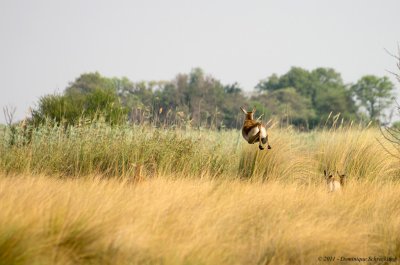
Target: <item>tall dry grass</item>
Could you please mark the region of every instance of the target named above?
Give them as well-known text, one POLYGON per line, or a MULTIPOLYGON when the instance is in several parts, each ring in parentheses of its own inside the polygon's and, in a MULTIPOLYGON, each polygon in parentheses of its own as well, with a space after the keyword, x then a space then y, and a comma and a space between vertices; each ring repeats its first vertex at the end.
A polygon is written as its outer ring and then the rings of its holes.
POLYGON ((13 144, 10 144, 10 132, 3 129, 0 135, 0 172, 7 173, 41 174, 78 177, 93 174, 107 176, 128 177, 132 175, 137 164, 144 165, 146 174, 150 176, 159 175, 178 175, 182 177, 200 178, 204 177, 238 179, 251 179, 257 181, 279 180, 284 181, 300 181, 304 183, 318 181, 324 169, 341 171, 351 178, 364 179, 396 179, 399 175, 399 160, 389 154, 386 149, 393 150, 393 146, 388 144, 378 129, 372 128, 363 129, 347 127, 308 133, 300 133, 290 129, 274 129, 270 131, 271 150, 260 151, 253 145, 249 145, 243 140, 239 131, 181 130, 166 130, 137 126, 118 126, 111 127, 99 121, 84 126, 63 128, 55 126, 45 125, 34 130, 28 142, 22 131, 13 136, 13 144))
POLYGON ((136 185, 130 185, 123 181, 94 178, 63 180, 39 176, 0 177, 0 203, 2 207, 0 214, 0 264, 325 264, 318 261, 318 257, 335 256, 338 260, 342 257, 400 257, 400 208, 400 183, 375 183, 351 180, 342 194, 328 194, 323 184, 303 185, 273 181, 263 183, 226 180, 205 180, 158 178, 136 185))
POLYGON ((161 130, 152 128, 123 126, 111 127, 101 123, 93 123, 85 126, 65 128, 43 126, 32 132, 32 137, 29 142, 22 131, 13 136, 11 145, 9 131, 3 129, 0 134, 0 264, 319 264, 318 257, 330 256, 341 257, 400 256, 400 206, 399 160, 384 149, 395 148, 386 143, 378 130, 373 128, 340 128, 302 134, 291 129, 271 129, 270 134, 271 150, 260 151, 256 145, 249 145, 243 141, 239 131, 161 130), (347 175, 347 183, 342 193, 334 194, 327 193, 322 173, 323 169, 339 171, 347 175), (133 185, 129 180, 138 165, 143 165, 146 181, 133 185))
POLYGON ((387 152, 388 149, 393 149, 393 146, 388 143, 376 128, 361 130, 349 130, 343 129, 336 131, 325 131, 319 134, 319 138, 316 143, 316 156, 321 170, 324 166, 331 170, 336 170, 340 172, 344 172, 353 177, 359 179, 364 179, 377 180, 381 181, 399 177, 399 163, 398 159, 387 152))
POLYGON ((29 143, 21 131, 13 140, 14 144, 9 144, 9 132, 4 130, 0 137, 0 170, 6 173, 13 173, 42 174, 66 176, 83 176, 96 173, 106 176, 124 176, 131 175, 134 169, 133 165, 138 163, 143 164, 150 173, 156 171, 160 173, 179 172, 183 175, 194 175, 199 176, 205 174, 213 176, 218 176, 230 169, 229 162, 234 154, 236 145, 231 145, 232 137, 237 139, 237 133, 232 131, 219 133, 206 131, 157 130, 153 128, 133 126, 117 126, 111 127, 99 121, 91 124, 79 127, 69 127, 65 129, 61 127, 45 125, 33 130, 29 143))

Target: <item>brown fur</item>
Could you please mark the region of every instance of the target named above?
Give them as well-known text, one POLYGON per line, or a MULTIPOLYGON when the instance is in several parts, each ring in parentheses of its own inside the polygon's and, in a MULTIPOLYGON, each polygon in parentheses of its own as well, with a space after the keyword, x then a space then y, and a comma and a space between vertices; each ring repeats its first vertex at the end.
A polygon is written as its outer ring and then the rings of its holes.
POLYGON ((245 120, 242 128, 242 132, 246 134, 247 135, 253 128, 263 124, 259 123, 261 122, 257 122, 253 120, 247 120, 247 117, 246 120, 245 120))
POLYGON ((248 112, 242 107, 239 108, 244 112, 245 116, 246 115, 242 129, 242 132, 246 134, 246 135, 255 127, 259 125, 261 125, 261 123, 254 120, 254 115, 255 109, 254 109, 250 112, 248 112))

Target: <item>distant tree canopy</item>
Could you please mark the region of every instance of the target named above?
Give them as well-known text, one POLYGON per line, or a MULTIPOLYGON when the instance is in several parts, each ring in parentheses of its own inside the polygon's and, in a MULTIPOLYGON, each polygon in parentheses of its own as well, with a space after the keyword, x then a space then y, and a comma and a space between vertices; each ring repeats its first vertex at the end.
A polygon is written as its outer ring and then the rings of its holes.
MULTIPOLYGON (((298 102, 304 102, 298 106, 298 108, 292 108, 298 113, 303 114, 299 117, 292 116, 295 123, 303 123, 307 121, 312 124, 317 124, 322 119, 326 118, 331 112, 335 114, 339 113, 346 119, 357 120, 357 107, 353 99, 351 91, 343 82, 341 75, 331 68, 318 68, 311 71, 296 67, 292 67, 288 72, 280 77, 274 74, 265 80, 262 80, 256 87, 261 93, 263 92, 268 96, 272 96, 279 91, 287 90, 289 88, 293 89, 298 102), (303 106, 299 109, 300 105, 303 106)), ((287 104, 292 107, 294 103, 287 103, 281 100, 281 103, 287 104)))
POLYGON ((230 127, 228 128, 236 127, 240 115, 237 110, 241 104, 245 104, 247 100, 244 96, 241 89, 237 84, 225 85, 211 76, 207 75, 199 68, 195 68, 188 74, 179 74, 172 81, 166 82, 160 82, 142 83, 138 86, 136 85, 125 91, 123 101, 134 103, 127 106, 131 111, 130 119, 133 121, 139 121, 145 115, 150 116, 152 120, 156 119, 167 125, 186 123, 192 126, 215 128, 230 127), (128 99, 133 97, 135 100, 128 99))
POLYGON ((85 73, 69 84, 63 93, 59 95, 48 95, 41 98, 37 108, 33 113, 33 120, 37 123, 50 119, 59 123, 75 124, 84 119, 93 119, 100 116, 113 125, 127 122, 140 123, 149 123, 155 126, 189 126, 211 128, 237 128, 241 126, 243 117, 239 110, 240 106, 256 106, 258 115, 264 114, 264 119, 276 118, 283 122, 304 128, 314 128, 331 113, 336 114, 340 113, 346 120, 356 120, 360 117, 359 109, 356 101, 367 110, 371 119, 377 118, 375 114, 371 113, 372 99, 363 93, 371 94, 375 97, 380 97, 379 106, 381 111, 390 103, 392 86, 388 82, 387 77, 381 78, 368 76, 363 78, 356 84, 352 86, 344 84, 340 74, 330 68, 318 68, 310 71, 297 67, 292 67, 286 74, 279 76, 275 74, 259 82, 251 96, 246 96, 242 89, 237 83, 229 84, 223 84, 213 77, 204 73, 202 69, 196 68, 186 74, 178 74, 173 80, 167 81, 133 82, 126 78, 106 78, 97 73, 85 73))
POLYGON ((291 87, 286 88, 278 89, 268 93, 263 93, 259 95, 252 97, 252 104, 250 105, 255 105, 257 109, 263 113, 265 113, 267 117, 275 117, 280 118, 281 122, 298 126, 304 127, 308 125, 309 121, 314 121, 316 118, 316 113, 312 106, 310 99, 302 96, 297 92, 295 88, 291 87))

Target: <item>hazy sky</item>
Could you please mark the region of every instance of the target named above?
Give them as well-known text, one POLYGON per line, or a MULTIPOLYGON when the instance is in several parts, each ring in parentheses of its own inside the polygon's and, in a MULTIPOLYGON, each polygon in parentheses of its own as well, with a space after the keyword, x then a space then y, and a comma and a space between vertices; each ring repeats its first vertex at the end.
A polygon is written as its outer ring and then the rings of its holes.
MULTIPOLYGON (((251 90, 260 80, 274 73, 283 74, 293 66, 299 66, 310 70, 316 67, 332 67, 341 73, 346 82, 354 82, 365 74, 389 75, 386 70, 396 71, 395 60, 386 53, 384 48, 395 53, 400 39, 400 0, 289 0, 262 1, 204 0, 200 1, 178 0, 107 1, 103 0, 0 0, 0 108, 7 106, 17 106, 17 118, 23 117, 29 106, 33 106, 40 96, 58 91, 63 91, 67 84, 84 72, 98 71, 105 76, 127 77, 133 81, 148 80, 171 80, 177 73, 188 72, 194 67, 200 67, 224 83, 238 82, 245 90, 251 90)), ((1 112, 0 123, 5 121, 1 112)))

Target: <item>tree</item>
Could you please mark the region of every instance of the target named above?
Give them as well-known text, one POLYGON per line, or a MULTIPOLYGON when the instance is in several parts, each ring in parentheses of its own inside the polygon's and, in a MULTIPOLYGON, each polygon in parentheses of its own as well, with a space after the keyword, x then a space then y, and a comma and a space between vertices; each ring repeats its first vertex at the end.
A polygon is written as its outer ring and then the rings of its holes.
POLYGON ((251 104, 257 106, 258 114, 266 114, 266 116, 274 116, 280 119, 281 122, 295 124, 293 125, 304 127, 309 127, 309 122, 315 120, 316 115, 314 110, 312 107, 310 99, 300 95, 294 88, 289 87, 266 93, 260 95, 252 98, 253 102, 251 104))
POLYGON ((311 96, 311 101, 320 119, 324 120, 331 112, 336 114, 340 113, 345 118, 351 120, 357 119, 357 107, 352 97, 351 90, 344 84, 340 74, 331 68, 316 68, 310 73, 311 85, 311 89, 309 89, 311 96))
POLYGON ((260 91, 274 91, 279 89, 291 87, 296 89, 297 92, 304 96, 309 96, 312 94, 311 89, 312 89, 310 72, 302 68, 298 67, 292 67, 287 73, 279 77, 275 74, 271 75, 268 79, 260 81, 256 88, 260 91))
POLYGON ((86 73, 82 74, 77 78, 76 78, 74 82, 71 82, 64 92, 65 94, 74 96, 78 95, 82 95, 90 93, 98 89, 107 89, 116 90, 115 79, 112 79, 101 76, 97 71, 93 73, 86 73))
POLYGON ((35 125, 43 123, 47 118, 57 123, 72 124, 76 124, 81 118, 93 120, 101 115, 105 120, 111 124, 117 124, 125 122, 127 117, 127 109, 122 105, 115 86, 116 83, 111 79, 103 77, 98 73, 83 74, 79 77, 66 88, 63 94, 48 95, 40 98, 37 109, 33 111, 32 119, 35 125))
MULTIPOLYGON (((257 89, 262 93, 272 93, 284 89, 290 88, 294 89, 297 94, 290 93, 304 103, 304 98, 308 102, 306 105, 310 104, 309 108, 313 110, 313 115, 307 115, 302 119, 294 119, 293 122, 297 121, 303 123, 305 118, 313 118, 308 121, 311 127, 317 125, 319 121, 324 119, 332 112, 336 114, 339 113, 344 117, 352 120, 357 119, 357 107, 353 99, 350 89, 344 84, 340 74, 331 68, 317 68, 311 71, 311 72, 298 67, 292 67, 287 73, 281 76, 274 74, 267 79, 263 80, 257 85, 257 89)), ((284 101, 280 103, 286 104, 284 101)), ((287 90, 285 94, 289 92, 287 90)))
MULTIPOLYGON (((223 86, 221 82, 209 75, 204 74, 203 70, 199 68, 195 68, 188 74, 180 74, 173 80, 157 92, 157 96, 159 97, 161 106, 166 109, 174 108, 178 111, 184 113, 186 117, 192 121, 191 125, 206 127, 220 127, 227 124, 231 127, 235 126, 235 120, 234 109, 238 107, 233 105, 231 102, 241 98, 241 90, 236 84, 229 86, 223 86)), ((237 113, 237 108, 235 112, 237 113)))
POLYGON ((237 83, 229 85, 223 85, 220 81, 209 75, 206 75, 202 69, 195 67, 192 71, 186 74, 178 74, 172 81, 158 81, 131 83, 126 80, 114 80, 118 88, 118 94, 121 99, 124 106, 131 110, 131 121, 151 121, 155 125, 175 125, 189 122, 192 126, 201 127, 226 127, 230 128, 237 127, 239 114, 238 107, 247 101, 242 92, 242 90, 237 83))
POLYGON ((226 127, 231 128, 239 128, 242 124, 242 120, 243 114, 238 111, 238 107, 243 105, 247 105, 246 103, 248 100, 243 94, 242 90, 238 84, 234 83, 235 84, 224 85, 224 99, 220 108, 222 109, 223 117, 223 122, 226 127))
POLYGON ((393 83, 386 76, 381 78, 372 75, 368 75, 361 78, 356 84, 352 86, 352 90, 356 98, 361 106, 365 108, 369 116, 370 120, 375 121, 379 121, 380 118, 385 116, 383 110, 387 108, 393 103, 394 99, 393 93, 394 87, 393 83))

